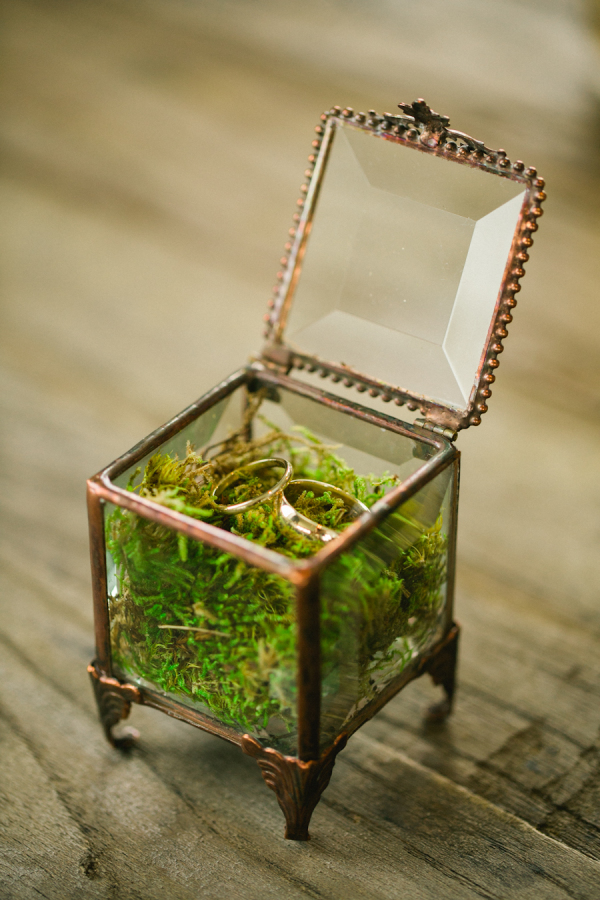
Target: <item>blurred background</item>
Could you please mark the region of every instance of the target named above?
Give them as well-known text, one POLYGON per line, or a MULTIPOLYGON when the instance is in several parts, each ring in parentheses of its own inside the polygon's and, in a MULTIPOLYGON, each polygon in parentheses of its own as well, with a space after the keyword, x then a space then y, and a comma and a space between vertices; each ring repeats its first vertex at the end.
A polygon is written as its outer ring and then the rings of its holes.
POLYGON ((9 380, 4 436, 11 463, 3 465, 4 502, 18 521, 34 516, 19 539, 20 552, 39 554, 38 529, 42 527, 51 565, 53 541, 68 540, 86 568, 83 480, 229 373, 261 347, 261 324, 319 113, 335 103, 382 111, 422 96, 457 127, 534 166, 546 178, 549 195, 490 406, 481 427, 460 435, 464 455, 459 549, 462 561, 512 583, 600 629, 600 500, 598 442, 600 412, 599 195, 600 65, 596 4, 582 0, 319 0, 139 0, 80 3, 63 0, 7 0, 3 3, 2 170, 4 285, 1 328, 2 366, 9 380), (47 504, 47 516, 39 514, 41 496, 47 504))
MULTIPOLYGON (((5 0, 2 4, 2 222, 3 288, 1 314, 2 430, 2 561, 14 580, 30 579, 48 594, 57 626, 31 639, 40 654, 63 635, 60 617, 79 616, 90 643, 75 655, 91 656, 91 607, 84 494, 84 480, 246 361, 261 345, 262 319, 286 238, 318 115, 333 104, 394 112, 397 103, 423 97, 455 127, 538 168, 549 193, 490 405, 482 425, 458 436, 464 469, 459 524, 458 616, 465 626, 465 651, 482 636, 476 613, 493 600, 506 627, 524 630, 523 610, 558 629, 600 643, 600 267, 598 205, 600 198, 600 8, 589 0, 149 0, 5 0)), ((4 630, 28 612, 13 610, 5 594, 4 630)), ((526 639, 535 646, 536 625, 526 639)))

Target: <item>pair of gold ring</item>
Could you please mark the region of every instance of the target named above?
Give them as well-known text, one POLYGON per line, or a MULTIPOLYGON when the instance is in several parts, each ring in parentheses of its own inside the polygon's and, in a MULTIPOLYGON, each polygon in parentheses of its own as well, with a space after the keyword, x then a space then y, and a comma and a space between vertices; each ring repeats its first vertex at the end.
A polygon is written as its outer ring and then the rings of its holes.
POLYGON ((326 543, 338 537, 339 532, 319 524, 298 512, 290 501, 305 491, 311 491, 316 498, 326 493, 342 500, 349 515, 354 519, 369 510, 365 504, 341 489, 327 483, 310 479, 292 479, 293 471, 292 465, 284 459, 275 457, 262 459, 237 468, 222 479, 212 491, 213 500, 217 501, 225 489, 233 484, 244 474, 258 471, 269 468, 284 468, 284 473, 277 483, 257 497, 237 503, 227 504, 216 503, 216 508, 223 513, 234 515, 248 510, 269 500, 273 500, 278 514, 293 530, 305 536, 319 539, 326 543))

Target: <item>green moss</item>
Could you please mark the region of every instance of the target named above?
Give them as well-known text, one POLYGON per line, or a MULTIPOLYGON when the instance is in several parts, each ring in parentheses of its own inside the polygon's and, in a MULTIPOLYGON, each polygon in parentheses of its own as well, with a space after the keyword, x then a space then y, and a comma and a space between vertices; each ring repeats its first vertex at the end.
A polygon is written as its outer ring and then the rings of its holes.
MULTIPOLYGON (((106 546, 115 563, 118 589, 110 601, 113 659, 122 670, 134 673, 162 689, 199 703, 222 722, 268 739, 272 746, 293 734, 295 725, 295 641, 293 588, 284 579, 117 507, 106 517, 106 546)), ((350 634, 359 675, 355 701, 372 695, 377 688, 377 672, 392 663, 401 668, 410 657, 412 648, 435 626, 445 574, 446 542, 439 519, 433 527, 425 528, 404 512, 397 513, 329 567, 323 578, 322 650, 324 675, 343 667, 350 634)), ((271 501, 231 517, 217 509, 210 492, 227 472, 253 459, 284 454, 294 465, 294 477, 318 479, 342 488, 370 506, 397 480, 395 476, 361 477, 309 432, 300 429, 285 435, 273 427, 261 439, 248 439, 248 421, 238 433, 200 457, 190 446, 184 459, 158 453, 148 461, 136 492, 184 514, 203 520, 290 557, 300 559, 316 553, 324 545, 295 533, 277 516, 271 501)), ((340 499, 304 493, 294 504, 298 510, 319 523, 341 530, 350 522, 340 499)), ((268 473, 250 474, 226 490, 220 502, 239 502, 263 493, 268 473)), ((282 473, 272 470, 273 482, 282 473)), ((257 413, 256 407, 249 409, 249 418, 257 413)))

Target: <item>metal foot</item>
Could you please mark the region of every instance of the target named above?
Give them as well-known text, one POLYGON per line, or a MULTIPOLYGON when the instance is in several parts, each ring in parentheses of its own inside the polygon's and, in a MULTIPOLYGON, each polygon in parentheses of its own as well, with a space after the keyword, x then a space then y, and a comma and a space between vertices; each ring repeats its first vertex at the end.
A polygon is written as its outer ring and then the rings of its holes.
POLYGON ((427 722, 433 724, 445 721, 452 710, 456 684, 456 674, 458 647, 460 628, 457 624, 453 624, 444 644, 440 647, 436 654, 425 663, 424 671, 428 672, 435 684, 442 686, 445 696, 441 701, 431 706, 428 710, 425 717, 427 722))
POLYGON ((293 840, 305 841, 310 839, 308 828, 312 814, 323 792, 329 783, 336 757, 347 741, 347 736, 342 733, 319 760, 305 762, 293 757, 285 756, 270 748, 263 748, 258 741, 246 734, 242 739, 242 749, 246 754, 255 758, 261 770, 265 782, 275 793, 286 820, 285 838, 293 840))
POLYGON ((132 728, 123 729, 121 734, 116 735, 113 729, 123 720, 129 716, 132 702, 140 702, 140 693, 134 685, 123 684, 116 679, 103 675, 96 667, 94 662, 87 667, 93 687, 100 718, 107 740, 114 746, 122 749, 131 747, 139 736, 138 732, 132 728))

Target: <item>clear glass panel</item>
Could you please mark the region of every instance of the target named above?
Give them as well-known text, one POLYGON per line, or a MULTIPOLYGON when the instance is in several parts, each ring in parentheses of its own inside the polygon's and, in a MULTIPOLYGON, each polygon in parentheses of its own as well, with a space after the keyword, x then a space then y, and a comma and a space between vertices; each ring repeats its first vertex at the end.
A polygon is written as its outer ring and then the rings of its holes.
MULTIPOLYGON (((359 477, 371 475, 378 479, 385 475, 393 476, 394 482, 384 486, 384 491, 409 477, 437 452, 434 446, 376 426, 345 413, 339 412, 313 400, 279 389, 277 393, 277 402, 268 399, 262 405, 255 423, 254 432, 257 436, 266 432, 272 423, 283 431, 301 437, 305 429, 332 448, 331 454, 339 459, 359 477)), ((312 472, 313 477, 321 477, 324 481, 333 474, 312 472)), ((289 456, 283 449, 282 456, 289 456)), ((310 473, 304 472, 304 477, 308 477, 310 473)))
POLYGON ((524 196, 523 186, 506 178, 397 144, 345 123, 337 126, 286 331, 286 340, 293 348, 331 362, 346 364, 367 375, 461 409, 466 406, 484 347, 524 196))
POLYGON ((453 466, 449 466, 421 489, 416 495, 387 517, 384 523, 334 561, 321 578, 322 625, 321 629, 322 679, 321 747, 328 747, 352 717, 441 637, 446 619, 446 586, 448 559, 448 535, 452 518, 452 480, 453 466))
MULTIPOLYGON (((187 445, 190 444, 197 449, 204 447, 219 430, 227 432, 239 426, 241 410, 240 403, 240 390, 220 401, 159 447, 161 453, 174 455, 181 459, 185 457, 187 445)), ((130 467, 114 479, 114 483, 118 486, 124 488, 130 487, 139 483, 146 464, 156 451, 148 454, 138 463, 130 467)))
MULTIPOLYGON (((123 509, 106 504, 105 517, 112 652, 116 671, 134 682, 159 691, 202 713, 285 753, 297 752, 295 603, 292 585, 285 579, 123 509)), ((250 395, 244 387, 236 390, 116 480, 121 486, 237 534, 288 557, 301 558, 315 554, 323 545, 282 529, 274 508, 265 503, 242 516, 226 514, 190 499, 203 479, 186 465, 202 466, 234 432, 256 442, 244 461, 278 455, 293 463, 295 478, 314 478, 343 489, 369 506, 391 488, 419 470, 436 451, 430 444, 383 429, 281 388, 268 388, 250 395), (244 418, 250 403, 254 415, 250 423, 244 418)), ((430 486, 414 501, 418 522, 434 523, 440 509, 437 494, 430 486)))
MULTIPOLYGON (((390 473, 402 481, 416 471, 437 452, 432 445, 380 428, 347 414, 339 412, 313 400, 280 388, 268 392, 250 426, 251 435, 258 438, 271 432, 275 428, 296 438, 290 446, 296 449, 302 446, 304 429, 335 448, 334 453, 360 475, 390 473)), ((184 460, 188 446, 209 457, 218 444, 240 428, 248 397, 246 387, 241 387, 203 414, 154 451, 116 477, 113 483, 122 488, 131 489, 139 485, 146 465, 156 452, 184 460)), ((279 446, 277 452, 283 458, 290 458, 289 447, 279 446)))
POLYGON ((248 733, 286 753, 295 753, 297 744, 295 619, 293 588, 286 580, 200 542, 191 540, 122 508, 107 504, 105 510, 110 625, 113 662, 116 673, 138 684, 170 696, 241 733, 248 733))

